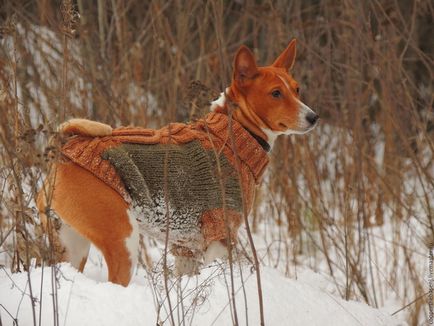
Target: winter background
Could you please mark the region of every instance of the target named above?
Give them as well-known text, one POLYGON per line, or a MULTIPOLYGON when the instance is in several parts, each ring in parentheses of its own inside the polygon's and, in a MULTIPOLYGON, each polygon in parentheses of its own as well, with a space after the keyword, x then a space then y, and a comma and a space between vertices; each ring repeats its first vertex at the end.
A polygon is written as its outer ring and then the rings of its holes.
POLYGON ((433 3, 428 0, 337 1, 311 0, 158 1, 5 0, 0 7, 0 325, 259 325, 261 314, 258 302, 262 295, 265 325, 432 325, 434 164, 433 83, 433 3), (270 64, 294 36, 298 39, 297 60, 292 73, 301 86, 302 100, 321 114, 320 124, 310 135, 279 138, 271 155, 272 161, 259 190, 249 221, 260 264, 261 288, 257 287, 257 276, 246 232, 242 227, 232 270, 220 260, 203 269, 199 276, 178 278, 172 276, 173 260, 168 256, 169 278, 164 280, 163 246, 148 238, 141 238, 141 256, 131 284, 125 288, 108 282, 104 259, 93 247, 83 275, 65 263, 50 267, 51 248, 42 230, 33 199, 58 150, 48 144, 58 124, 71 117, 91 118, 114 126, 133 125, 157 128, 171 121, 187 121, 208 112, 208 101, 214 99, 230 82, 233 54, 242 43, 253 49, 261 65, 270 64))

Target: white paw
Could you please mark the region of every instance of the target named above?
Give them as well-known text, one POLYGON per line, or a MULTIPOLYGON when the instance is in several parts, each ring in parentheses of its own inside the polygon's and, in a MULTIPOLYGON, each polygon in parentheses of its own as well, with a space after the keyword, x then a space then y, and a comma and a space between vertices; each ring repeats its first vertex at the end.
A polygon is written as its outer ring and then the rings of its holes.
POLYGON ((228 255, 228 251, 226 246, 224 245, 219 241, 212 241, 208 247, 204 255, 204 265, 206 266, 218 258, 221 259, 227 259, 228 255))
POLYGON ((199 274, 199 267, 201 266, 201 262, 196 258, 194 257, 176 256, 175 259, 175 275, 177 276, 181 276, 186 275, 191 276, 199 274))

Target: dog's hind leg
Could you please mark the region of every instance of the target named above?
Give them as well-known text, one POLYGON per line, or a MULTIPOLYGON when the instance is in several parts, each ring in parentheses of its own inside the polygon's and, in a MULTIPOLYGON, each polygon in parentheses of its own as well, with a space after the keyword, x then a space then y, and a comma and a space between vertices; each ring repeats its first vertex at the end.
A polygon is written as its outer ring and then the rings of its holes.
MULTIPOLYGON (((80 265, 87 255, 89 240, 103 253, 109 272, 109 281, 127 286, 131 278, 133 269, 137 260, 139 237, 135 219, 128 217, 128 205, 122 197, 102 181, 86 170, 73 163, 67 162, 56 165, 56 177, 53 183, 53 194, 51 202, 51 207, 62 220, 62 224, 58 231, 60 245, 65 248, 64 258, 80 265)), ((44 206, 38 205, 40 211, 44 212, 44 206)))
POLYGON ((90 241, 82 236, 71 227, 67 224, 63 223, 60 228, 59 233, 60 242, 65 247, 64 258, 65 260, 71 263, 72 266, 77 269, 81 272, 83 272, 88 256, 89 251, 90 247, 90 241))
POLYGON ((137 260, 137 256, 136 252, 131 253, 125 242, 126 241, 115 241, 110 243, 106 243, 104 246, 99 246, 97 245, 103 254, 108 268, 108 280, 113 283, 119 284, 124 286, 128 285, 131 279, 137 260))
POLYGON ((51 263, 64 262, 70 262, 72 266, 82 272, 86 263, 90 247, 90 242, 62 220, 53 210, 46 211, 45 209, 46 205, 44 195, 40 194, 37 200, 40 212, 40 216, 43 227, 49 239, 51 254, 51 263), (50 215, 48 218, 46 214, 50 215))
MULTIPOLYGON (((110 282, 116 283, 125 286, 129 284, 138 260, 139 244, 139 229, 134 215, 128 214, 131 231, 127 237, 119 236, 113 237, 113 231, 110 235, 108 234, 106 238, 110 237, 110 241, 105 241, 101 243, 97 242, 96 246, 100 249, 103 254, 108 267, 108 278, 110 282)), ((126 224, 126 219, 124 219, 119 222, 126 224)), ((122 225, 117 225, 118 228, 122 228, 122 225)), ((128 228, 128 226, 124 224, 124 228, 128 228)))

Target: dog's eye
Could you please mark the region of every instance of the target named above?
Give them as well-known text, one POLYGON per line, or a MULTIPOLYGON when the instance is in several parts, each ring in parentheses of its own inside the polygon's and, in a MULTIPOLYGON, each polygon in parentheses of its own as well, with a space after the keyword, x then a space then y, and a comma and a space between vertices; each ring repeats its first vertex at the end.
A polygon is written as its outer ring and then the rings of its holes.
POLYGON ((299 96, 300 92, 300 88, 298 86, 296 89, 296 92, 299 96))
POLYGON ((271 94, 274 98, 280 98, 282 95, 280 91, 278 90, 273 90, 271 94))

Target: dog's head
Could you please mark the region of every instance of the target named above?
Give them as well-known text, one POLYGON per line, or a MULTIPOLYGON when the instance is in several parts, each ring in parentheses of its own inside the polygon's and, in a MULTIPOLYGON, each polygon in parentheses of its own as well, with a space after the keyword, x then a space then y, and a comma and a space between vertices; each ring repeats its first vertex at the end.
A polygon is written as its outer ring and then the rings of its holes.
POLYGON ((296 50, 296 41, 294 38, 271 66, 257 67, 253 53, 247 47, 241 46, 235 55, 233 78, 231 86, 227 91, 230 98, 237 103, 239 109, 234 111, 234 117, 248 129, 272 143, 277 136, 283 134, 303 134, 313 129, 317 123, 319 116, 299 99, 299 85, 289 72, 295 62, 296 50))

